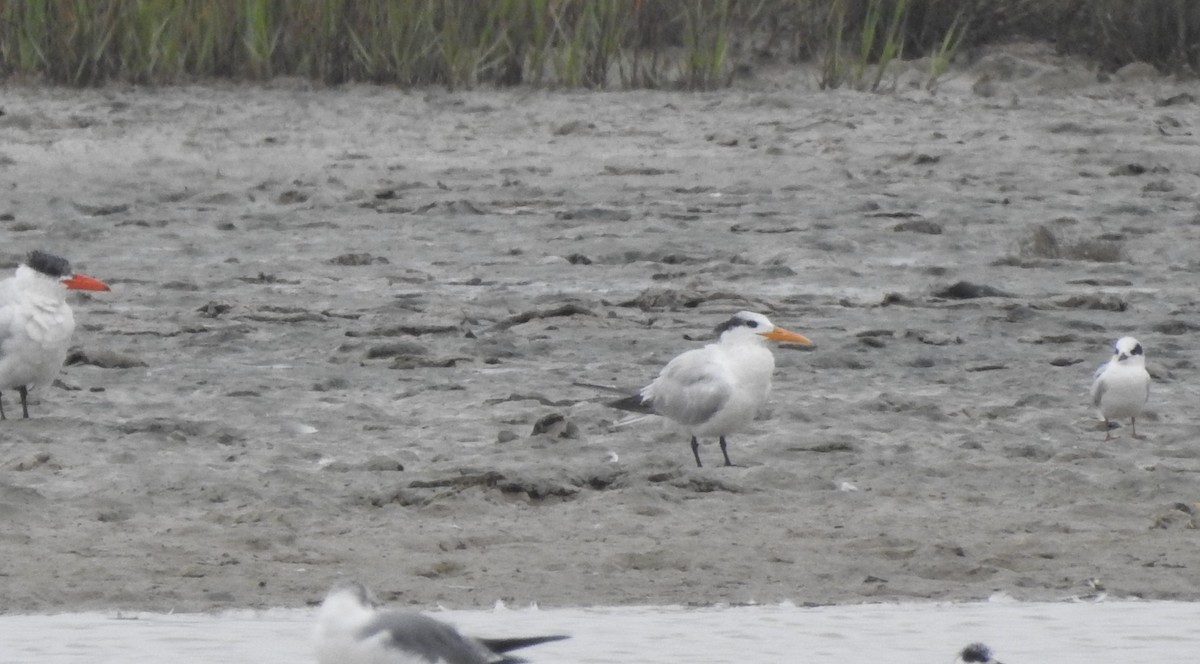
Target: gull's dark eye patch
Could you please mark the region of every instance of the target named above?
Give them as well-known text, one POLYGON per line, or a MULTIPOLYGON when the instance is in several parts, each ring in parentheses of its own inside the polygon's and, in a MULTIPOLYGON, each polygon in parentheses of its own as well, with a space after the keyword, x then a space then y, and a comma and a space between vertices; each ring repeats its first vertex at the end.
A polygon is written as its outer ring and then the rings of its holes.
POLYGON ((1144 353, 1143 349, 1140 343, 1136 345, 1132 351, 1131 350, 1131 355, 1143 355, 1144 353))

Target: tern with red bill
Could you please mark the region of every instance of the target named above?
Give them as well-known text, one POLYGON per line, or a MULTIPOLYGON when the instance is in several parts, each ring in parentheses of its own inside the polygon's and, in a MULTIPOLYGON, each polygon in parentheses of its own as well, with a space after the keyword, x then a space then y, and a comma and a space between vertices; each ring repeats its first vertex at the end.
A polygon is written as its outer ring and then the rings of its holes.
POLYGON ((682 427, 690 436, 690 443, 698 467, 702 467, 698 450, 700 437, 718 437, 726 467, 732 465, 727 450, 727 437, 748 427, 767 398, 775 365, 773 354, 766 345, 766 341, 806 344, 812 343, 807 337, 774 325, 764 314, 742 311, 714 329, 718 342, 685 352, 670 361, 654 381, 637 394, 608 404, 619 409, 660 415, 682 427))
POLYGON ((0 419, 5 419, 2 399, 3 391, 15 388, 19 394, 23 416, 29 418, 27 398, 29 388, 48 386, 60 370, 65 360, 75 325, 72 309, 66 302, 67 290, 109 291, 109 286, 95 277, 73 272, 67 259, 34 250, 16 270, 13 276, 0 282, 0 419))

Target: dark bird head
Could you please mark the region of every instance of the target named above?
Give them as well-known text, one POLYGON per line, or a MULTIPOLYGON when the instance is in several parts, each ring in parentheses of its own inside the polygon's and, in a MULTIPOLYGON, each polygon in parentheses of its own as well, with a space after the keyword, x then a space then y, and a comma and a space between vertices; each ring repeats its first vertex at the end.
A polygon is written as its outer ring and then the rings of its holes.
POLYGON ((742 311, 734 314, 731 318, 717 326, 714 330, 714 335, 723 340, 754 339, 763 338, 775 341, 805 344, 812 344, 811 340, 804 336, 774 325, 766 316, 754 312, 742 311))
POLYGON ((37 250, 30 252, 24 264, 36 272, 49 278, 58 281, 68 289, 74 290, 107 291, 111 290, 107 284, 100 280, 85 274, 74 272, 69 261, 61 257, 41 251, 37 250))
POLYGON ((959 658, 962 662, 972 664, 976 663, 981 664, 1001 664, 992 658, 992 653, 989 647, 982 643, 977 642, 967 645, 959 654, 959 658))
POLYGON ((64 258, 41 251, 37 250, 30 252, 25 262, 30 268, 46 276, 56 279, 68 277, 73 273, 69 261, 64 258))

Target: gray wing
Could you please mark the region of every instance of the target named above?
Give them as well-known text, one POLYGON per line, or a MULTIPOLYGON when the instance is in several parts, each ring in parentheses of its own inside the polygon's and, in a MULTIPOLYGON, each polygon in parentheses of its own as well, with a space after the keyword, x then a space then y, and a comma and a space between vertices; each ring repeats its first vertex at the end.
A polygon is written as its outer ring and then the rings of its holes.
POLYGON ((389 611, 380 613, 360 631, 359 637, 363 639, 370 638, 382 632, 387 634, 386 647, 405 652, 409 658, 418 657, 433 663, 455 664, 487 664, 495 659, 494 655, 475 640, 464 636, 451 626, 423 615, 389 611))
POLYGON ((13 278, 0 281, 0 358, 4 353, 4 347, 5 343, 11 336, 13 321, 15 314, 15 308, 9 305, 15 300, 15 296, 12 292, 12 286, 13 278))
POLYGON ((1102 398, 1107 389, 1107 382, 1104 375, 1105 371, 1109 365, 1105 363, 1098 368, 1094 375, 1094 379, 1090 390, 1094 406, 1098 408, 1100 406, 1102 398))
POLYGON ((693 426, 705 423, 727 404, 733 392, 733 383, 726 369, 718 363, 711 362, 715 354, 709 346, 682 354, 668 363, 659 376, 643 393, 643 397, 651 401, 655 412, 687 426, 693 426))

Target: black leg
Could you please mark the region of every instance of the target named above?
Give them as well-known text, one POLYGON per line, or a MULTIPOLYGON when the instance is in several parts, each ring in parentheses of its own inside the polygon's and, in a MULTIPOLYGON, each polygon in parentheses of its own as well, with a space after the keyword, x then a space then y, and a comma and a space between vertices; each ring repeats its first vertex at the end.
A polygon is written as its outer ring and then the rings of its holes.
POLYGON ((2 400, 2 393, 0 393, 0 420, 5 420, 6 418, 4 414, 2 400))
POLYGON ((702 466, 698 452, 699 447, 699 443, 696 437, 694 435, 691 439, 691 447, 698 467, 702 467, 702 466))
POLYGON ((726 440, 723 435, 720 439, 720 448, 724 457, 725 462, 725 466, 732 466, 732 464, 727 453, 727 444, 726 440))
POLYGON ((29 416, 27 405, 27 390, 26 386, 20 386, 17 388, 19 394, 24 418, 28 420, 29 416))

